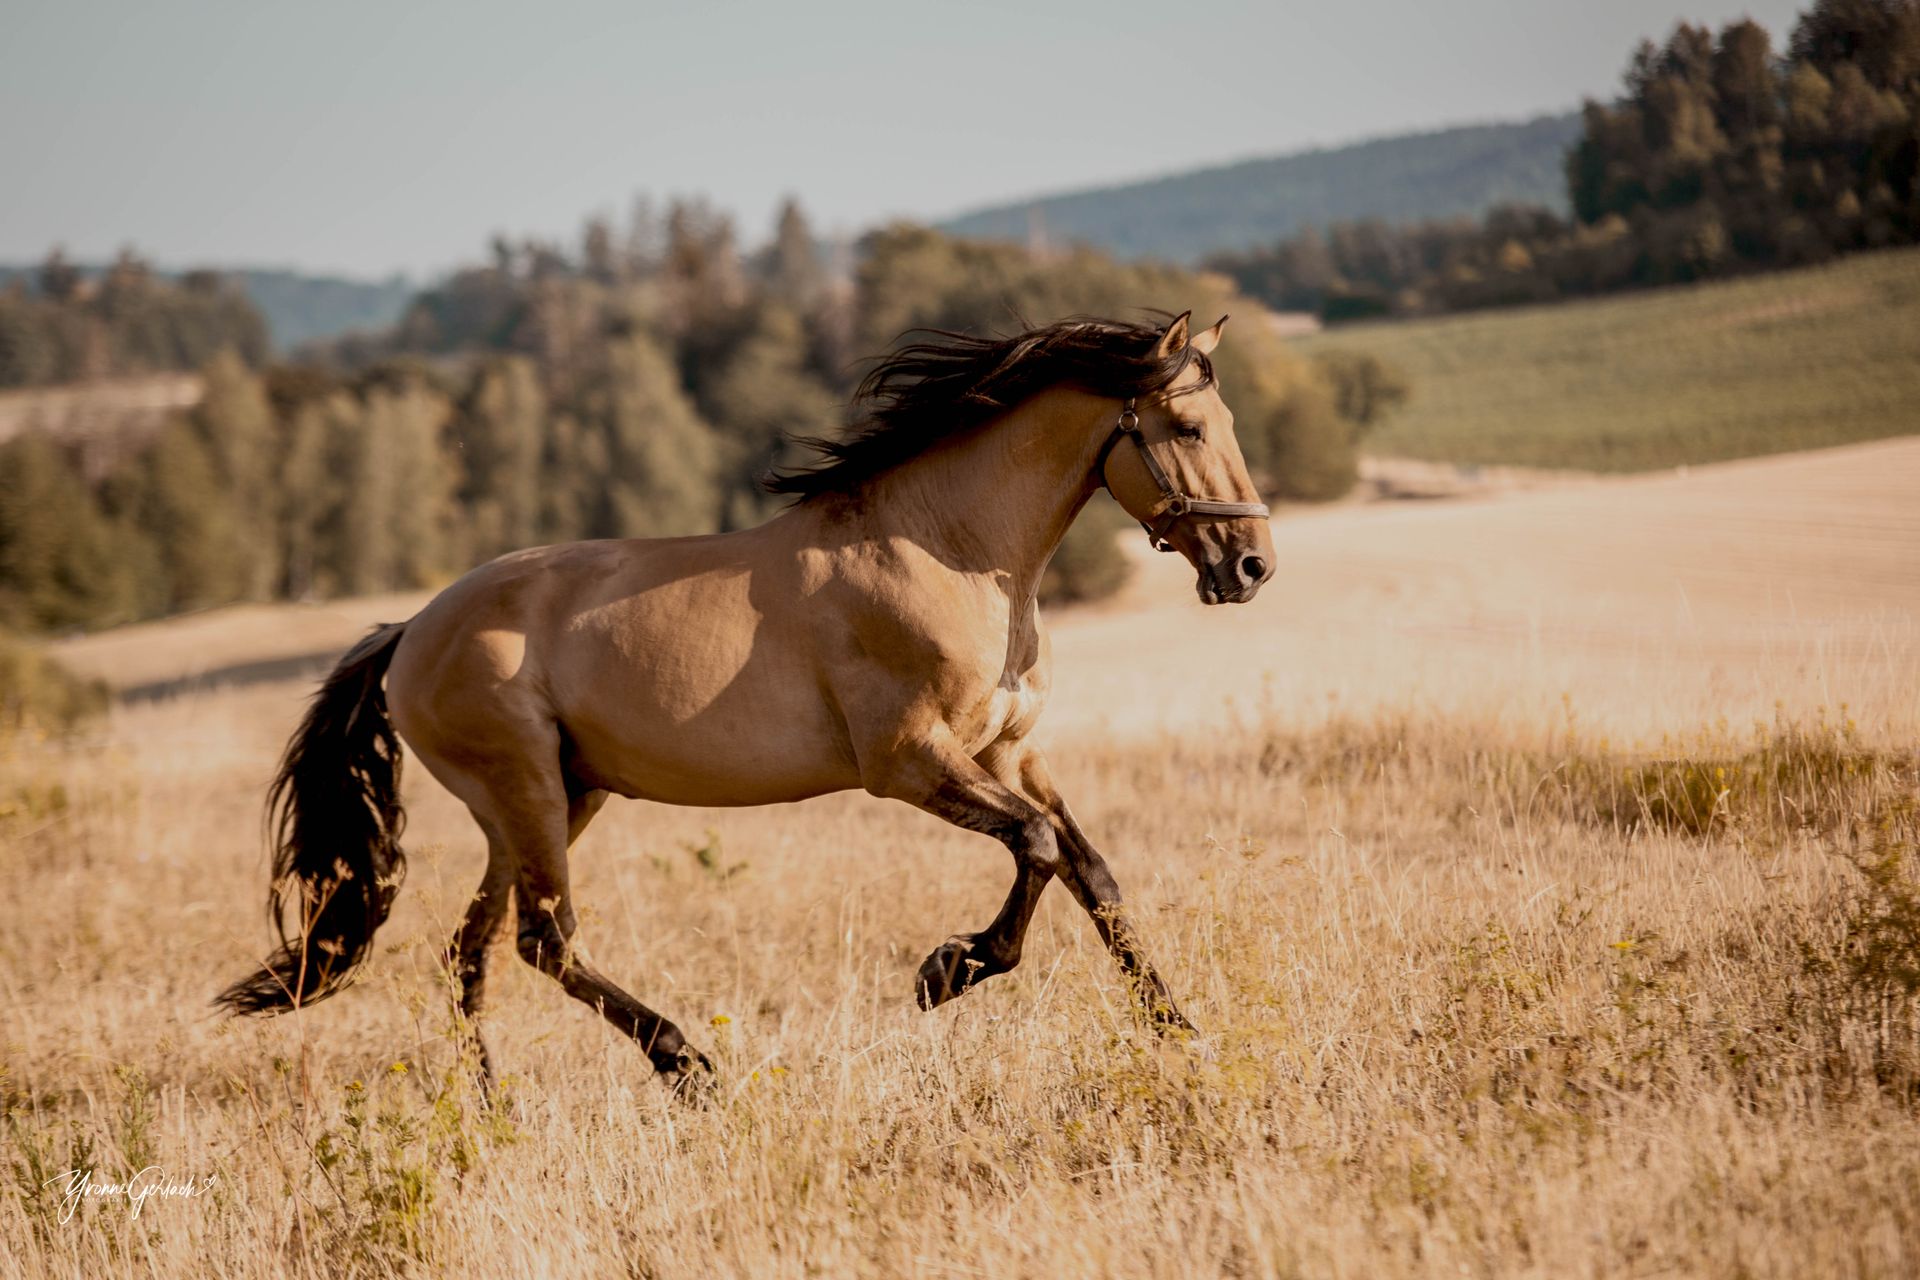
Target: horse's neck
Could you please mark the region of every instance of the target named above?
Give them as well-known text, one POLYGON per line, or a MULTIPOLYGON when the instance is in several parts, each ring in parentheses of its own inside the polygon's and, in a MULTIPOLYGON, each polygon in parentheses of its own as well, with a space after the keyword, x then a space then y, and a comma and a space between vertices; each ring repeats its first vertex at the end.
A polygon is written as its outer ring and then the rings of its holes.
POLYGON ((1001 418, 905 464, 889 475, 870 516, 888 526, 887 532, 923 547, 948 569, 995 578, 1016 606, 1032 599, 1045 566, 1097 484, 1091 475, 1099 444, 1098 422, 1111 405, 1086 393, 1057 388, 1035 397, 1001 418))

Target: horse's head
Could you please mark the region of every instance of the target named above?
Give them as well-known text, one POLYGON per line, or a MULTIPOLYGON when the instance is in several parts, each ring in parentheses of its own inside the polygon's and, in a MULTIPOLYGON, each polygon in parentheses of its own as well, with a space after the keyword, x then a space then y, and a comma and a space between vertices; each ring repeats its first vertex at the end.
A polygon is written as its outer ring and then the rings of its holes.
POLYGON ((1190 350, 1178 375, 1160 391, 1128 401, 1101 454, 1101 478, 1120 505, 1145 527, 1157 548, 1180 552, 1197 571, 1196 589, 1204 604, 1249 602, 1274 569, 1274 554, 1267 508, 1259 500, 1234 434, 1233 419, 1203 358, 1218 345, 1226 318, 1201 333, 1189 335, 1189 315, 1183 314, 1169 325, 1152 353, 1155 360, 1171 364, 1190 350))

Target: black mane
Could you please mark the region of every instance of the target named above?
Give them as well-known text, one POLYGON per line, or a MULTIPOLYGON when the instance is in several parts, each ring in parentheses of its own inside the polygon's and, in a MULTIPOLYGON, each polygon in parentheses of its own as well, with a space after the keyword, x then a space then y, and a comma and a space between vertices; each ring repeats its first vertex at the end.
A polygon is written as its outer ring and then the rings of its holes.
POLYGON ((915 457, 939 441, 980 426, 1051 386, 1070 383, 1098 395, 1122 398, 1147 395, 1170 386, 1190 364, 1197 362, 1205 385, 1213 379, 1208 358, 1188 345, 1163 358, 1154 355, 1163 327, 1078 316, 1007 337, 980 337, 941 330, 910 330, 901 338, 925 337, 894 349, 863 378, 853 397, 858 416, 842 438, 803 437, 796 440, 822 457, 816 466, 772 473, 761 482, 769 492, 794 495, 802 501, 823 495, 852 493, 871 479, 915 457))

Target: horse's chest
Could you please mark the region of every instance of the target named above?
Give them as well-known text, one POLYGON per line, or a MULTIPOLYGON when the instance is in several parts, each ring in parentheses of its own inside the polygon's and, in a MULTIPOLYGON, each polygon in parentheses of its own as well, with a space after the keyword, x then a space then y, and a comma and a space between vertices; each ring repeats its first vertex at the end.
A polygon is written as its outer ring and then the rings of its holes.
POLYGON ((1044 706, 1044 691, 1030 681, 1022 679, 1010 687, 997 688, 989 698, 973 746, 975 753, 1002 739, 1024 737, 1032 728, 1044 706))
POLYGON ((1045 705, 1049 684, 1048 658, 1044 636, 1035 630, 1022 628, 1009 637, 1005 660, 997 669, 983 667, 978 671, 981 678, 967 707, 960 709, 960 736, 969 742, 976 753, 997 740, 1022 737, 1033 727, 1045 705))

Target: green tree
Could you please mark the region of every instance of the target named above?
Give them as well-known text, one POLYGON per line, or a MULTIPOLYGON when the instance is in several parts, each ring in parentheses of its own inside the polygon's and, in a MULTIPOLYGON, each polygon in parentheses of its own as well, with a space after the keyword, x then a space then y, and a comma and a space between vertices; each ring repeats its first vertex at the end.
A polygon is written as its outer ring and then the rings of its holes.
POLYGON ((574 414, 562 411, 551 415, 542 450, 540 499, 538 515, 538 541, 547 543, 571 541, 596 535, 600 513, 605 508, 604 487, 608 481, 610 462, 605 432, 589 427, 574 414))
POLYGON ((323 521, 320 558, 334 591, 355 594, 423 587, 444 579, 462 558, 455 498, 460 480, 440 437, 450 409, 444 398, 410 374, 384 374, 370 381, 357 396, 331 400, 327 417, 332 425, 327 471, 338 480, 337 501, 331 503, 323 521))
POLYGON ((1773 53, 1769 33, 1756 22, 1745 20, 1729 24, 1721 33, 1713 54, 1712 79, 1713 93, 1722 126, 1730 138, 1742 143, 1751 143, 1779 120, 1778 90, 1773 71, 1773 53))
POLYGON ((610 340, 605 376, 589 397, 584 417, 601 429, 606 445, 605 483, 591 531, 601 536, 637 537, 708 532, 715 528, 719 511, 721 451, 714 435, 682 390, 674 368, 659 346, 644 334, 632 333, 610 340))
POLYGON ((457 499, 460 473, 442 439, 452 408, 437 391, 411 378, 395 386, 375 385, 365 395, 365 417, 368 435, 382 439, 387 463, 392 469, 391 504, 383 514, 392 558, 386 579, 387 588, 409 589, 436 585, 466 565, 467 551, 457 499))
POLYGON ((768 250, 765 271, 767 290, 771 298, 797 314, 806 314, 818 303, 823 281, 815 237, 797 199, 789 196, 783 203, 778 217, 774 241, 768 250))
POLYGON ((697 375, 698 405, 718 437, 724 510, 719 514, 724 528, 755 524, 769 513, 770 505, 757 490, 758 478, 786 456, 788 438, 832 434, 841 419, 834 393, 809 371, 807 334, 798 315, 779 302, 768 301, 755 308, 742 336, 732 348, 697 375))
POLYGON ((1335 411, 1362 435, 1407 400, 1410 388, 1402 372, 1368 352, 1338 349, 1321 352, 1315 359, 1331 390, 1335 411))
POLYGON ((502 357, 485 362, 476 372, 452 429, 452 440, 464 465, 465 478, 458 498, 467 512, 473 550, 482 557, 536 544, 541 535, 542 450, 547 431, 548 406, 535 364, 522 357, 502 357))
POLYGON ((350 397, 340 393, 303 399, 291 406, 285 416, 275 478, 279 500, 276 513, 277 560, 283 570, 277 592, 288 599, 302 599, 321 593, 332 581, 332 566, 328 563, 329 530, 334 523, 333 514, 342 501, 338 479, 330 473, 329 463, 337 455, 332 443, 351 428, 358 415, 350 397))
POLYGON ((731 219, 702 200, 676 200, 668 211, 664 257, 660 270, 665 325, 678 342, 697 344, 725 331, 734 311, 747 299, 747 287, 731 219))
POLYGON ((156 571, 150 550, 129 527, 108 517, 66 453, 43 433, 29 432, 0 443, 0 624, 31 630, 102 626, 132 620, 147 612, 156 571))
POLYGON ((282 497, 275 475, 280 432, 262 382, 231 349, 220 351, 205 369, 205 391, 191 418, 216 467, 218 486, 233 512, 231 559, 239 565, 243 596, 258 599, 270 597, 283 579, 276 541, 262 534, 271 527, 282 497))
POLYGON ((231 492, 222 480, 217 462, 191 422, 178 419, 168 424, 133 465, 132 515, 157 551, 165 585, 164 608, 170 612, 231 603, 246 596, 253 563, 231 492))
POLYGON ((1138 532, 1137 528, 1112 499, 1098 493, 1071 527, 1045 569, 1037 593, 1042 604, 1061 605, 1097 601, 1116 594, 1133 576, 1133 563, 1116 544, 1123 531, 1138 532))

